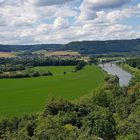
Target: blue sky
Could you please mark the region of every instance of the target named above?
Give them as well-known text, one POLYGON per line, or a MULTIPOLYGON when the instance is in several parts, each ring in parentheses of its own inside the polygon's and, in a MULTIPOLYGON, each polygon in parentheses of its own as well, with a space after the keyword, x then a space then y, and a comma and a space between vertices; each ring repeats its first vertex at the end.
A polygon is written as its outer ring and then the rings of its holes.
POLYGON ((13 0, 0 0, 0 44, 24 44, 57 43, 67 43, 72 41, 87 40, 102 40, 121 39, 125 39, 140 38, 140 0, 13 0))

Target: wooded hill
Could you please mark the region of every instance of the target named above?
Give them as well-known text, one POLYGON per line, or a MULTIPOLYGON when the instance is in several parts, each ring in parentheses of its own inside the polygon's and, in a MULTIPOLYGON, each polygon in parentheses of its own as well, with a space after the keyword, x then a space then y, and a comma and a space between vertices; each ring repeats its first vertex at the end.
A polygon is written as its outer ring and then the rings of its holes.
POLYGON ((98 41, 79 41, 71 42, 67 44, 48 44, 30 45, 0 45, 0 51, 28 51, 45 50, 64 50, 68 50, 77 51, 81 53, 82 54, 103 54, 115 52, 133 53, 131 52, 136 53, 134 52, 140 53, 140 39, 134 39, 130 40, 116 40, 98 41))
POLYGON ((2 45, 1 43, 0 47, 0 51, 3 52, 19 51, 31 51, 46 50, 54 50, 59 49, 63 46, 60 44, 43 44, 29 45, 2 45))

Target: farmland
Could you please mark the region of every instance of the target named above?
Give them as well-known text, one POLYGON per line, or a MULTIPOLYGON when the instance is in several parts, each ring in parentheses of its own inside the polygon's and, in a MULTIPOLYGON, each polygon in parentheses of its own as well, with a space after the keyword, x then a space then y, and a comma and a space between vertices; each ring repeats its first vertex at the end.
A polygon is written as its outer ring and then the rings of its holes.
POLYGON ((46 56, 60 56, 71 55, 69 56, 73 55, 80 56, 80 54, 78 52, 74 51, 55 51, 49 52, 44 50, 40 50, 40 51, 33 52, 39 54, 44 54, 46 56))
POLYGON ((39 112, 43 109, 46 102, 49 97, 61 97, 70 100, 75 100, 80 98, 80 97, 90 93, 95 89, 100 86, 104 84, 104 79, 105 73, 97 67, 95 66, 87 66, 82 70, 78 72, 71 72, 74 68, 74 66, 55 66, 53 67, 35 67, 34 69, 42 71, 49 70, 53 72, 54 76, 46 77, 27 78, 13 79, 1 79, 0 82, 0 116, 18 116, 23 114, 27 114, 39 112), (64 75, 63 71, 64 72, 65 70, 66 74, 64 75))
POLYGON ((6 57, 4 58, 13 57, 17 54, 14 52, 0 52, 0 57, 6 57))

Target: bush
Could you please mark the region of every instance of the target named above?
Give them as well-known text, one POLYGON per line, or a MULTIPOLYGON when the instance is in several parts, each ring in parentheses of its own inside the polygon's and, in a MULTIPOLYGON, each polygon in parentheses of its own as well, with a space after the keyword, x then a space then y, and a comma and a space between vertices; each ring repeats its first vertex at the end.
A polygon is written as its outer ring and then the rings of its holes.
POLYGON ((83 61, 79 61, 81 62, 78 62, 75 68, 75 71, 79 71, 80 70, 85 66, 85 62, 83 61))
POLYGON ((83 121, 83 129, 87 129, 89 130, 89 134, 92 134, 102 138, 105 140, 115 140, 117 133, 116 127, 116 123, 113 117, 113 115, 109 110, 102 108, 97 108, 99 109, 98 111, 94 111, 92 112, 88 115, 87 116, 83 121))
POLYGON ((74 106, 73 104, 65 100, 61 99, 58 100, 58 99, 53 98, 49 101, 48 102, 43 113, 44 116, 51 115, 56 115, 59 113, 57 112, 63 111, 67 112, 68 111, 72 111, 72 110, 74 106))

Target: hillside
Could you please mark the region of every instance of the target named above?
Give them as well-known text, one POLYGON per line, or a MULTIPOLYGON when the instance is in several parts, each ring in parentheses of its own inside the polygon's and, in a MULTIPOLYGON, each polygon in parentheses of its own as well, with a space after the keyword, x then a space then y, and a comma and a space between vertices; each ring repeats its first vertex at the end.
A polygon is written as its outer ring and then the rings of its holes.
POLYGON ((101 54, 115 52, 136 52, 136 51, 140 52, 140 39, 136 39, 132 40, 116 40, 100 41, 89 41, 73 42, 69 43, 62 47, 61 49, 65 50, 69 50, 78 51, 83 54, 101 54))
POLYGON ((29 45, 2 45, 1 43, 0 47, 0 51, 3 52, 19 51, 30 51, 45 50, 54 50, 59 49, 63 46, 60 44, 43 44, 29 45))
POLYGON ((116 52, 126 52, 130 53, 135 52, 140 53, 140 39, 134 39, 130 40, 116 40, 98 41, 81 41, 71 42, 67 44, 61 45, 63 44, 48 44, 30 45, 0 45, 0 51, 8 52, 11 51, 29 51, 46 50, 60 50, 58 51, 64 50, 68 50, 77 51, 81 53, 82 54, 102 54, 116 52))

